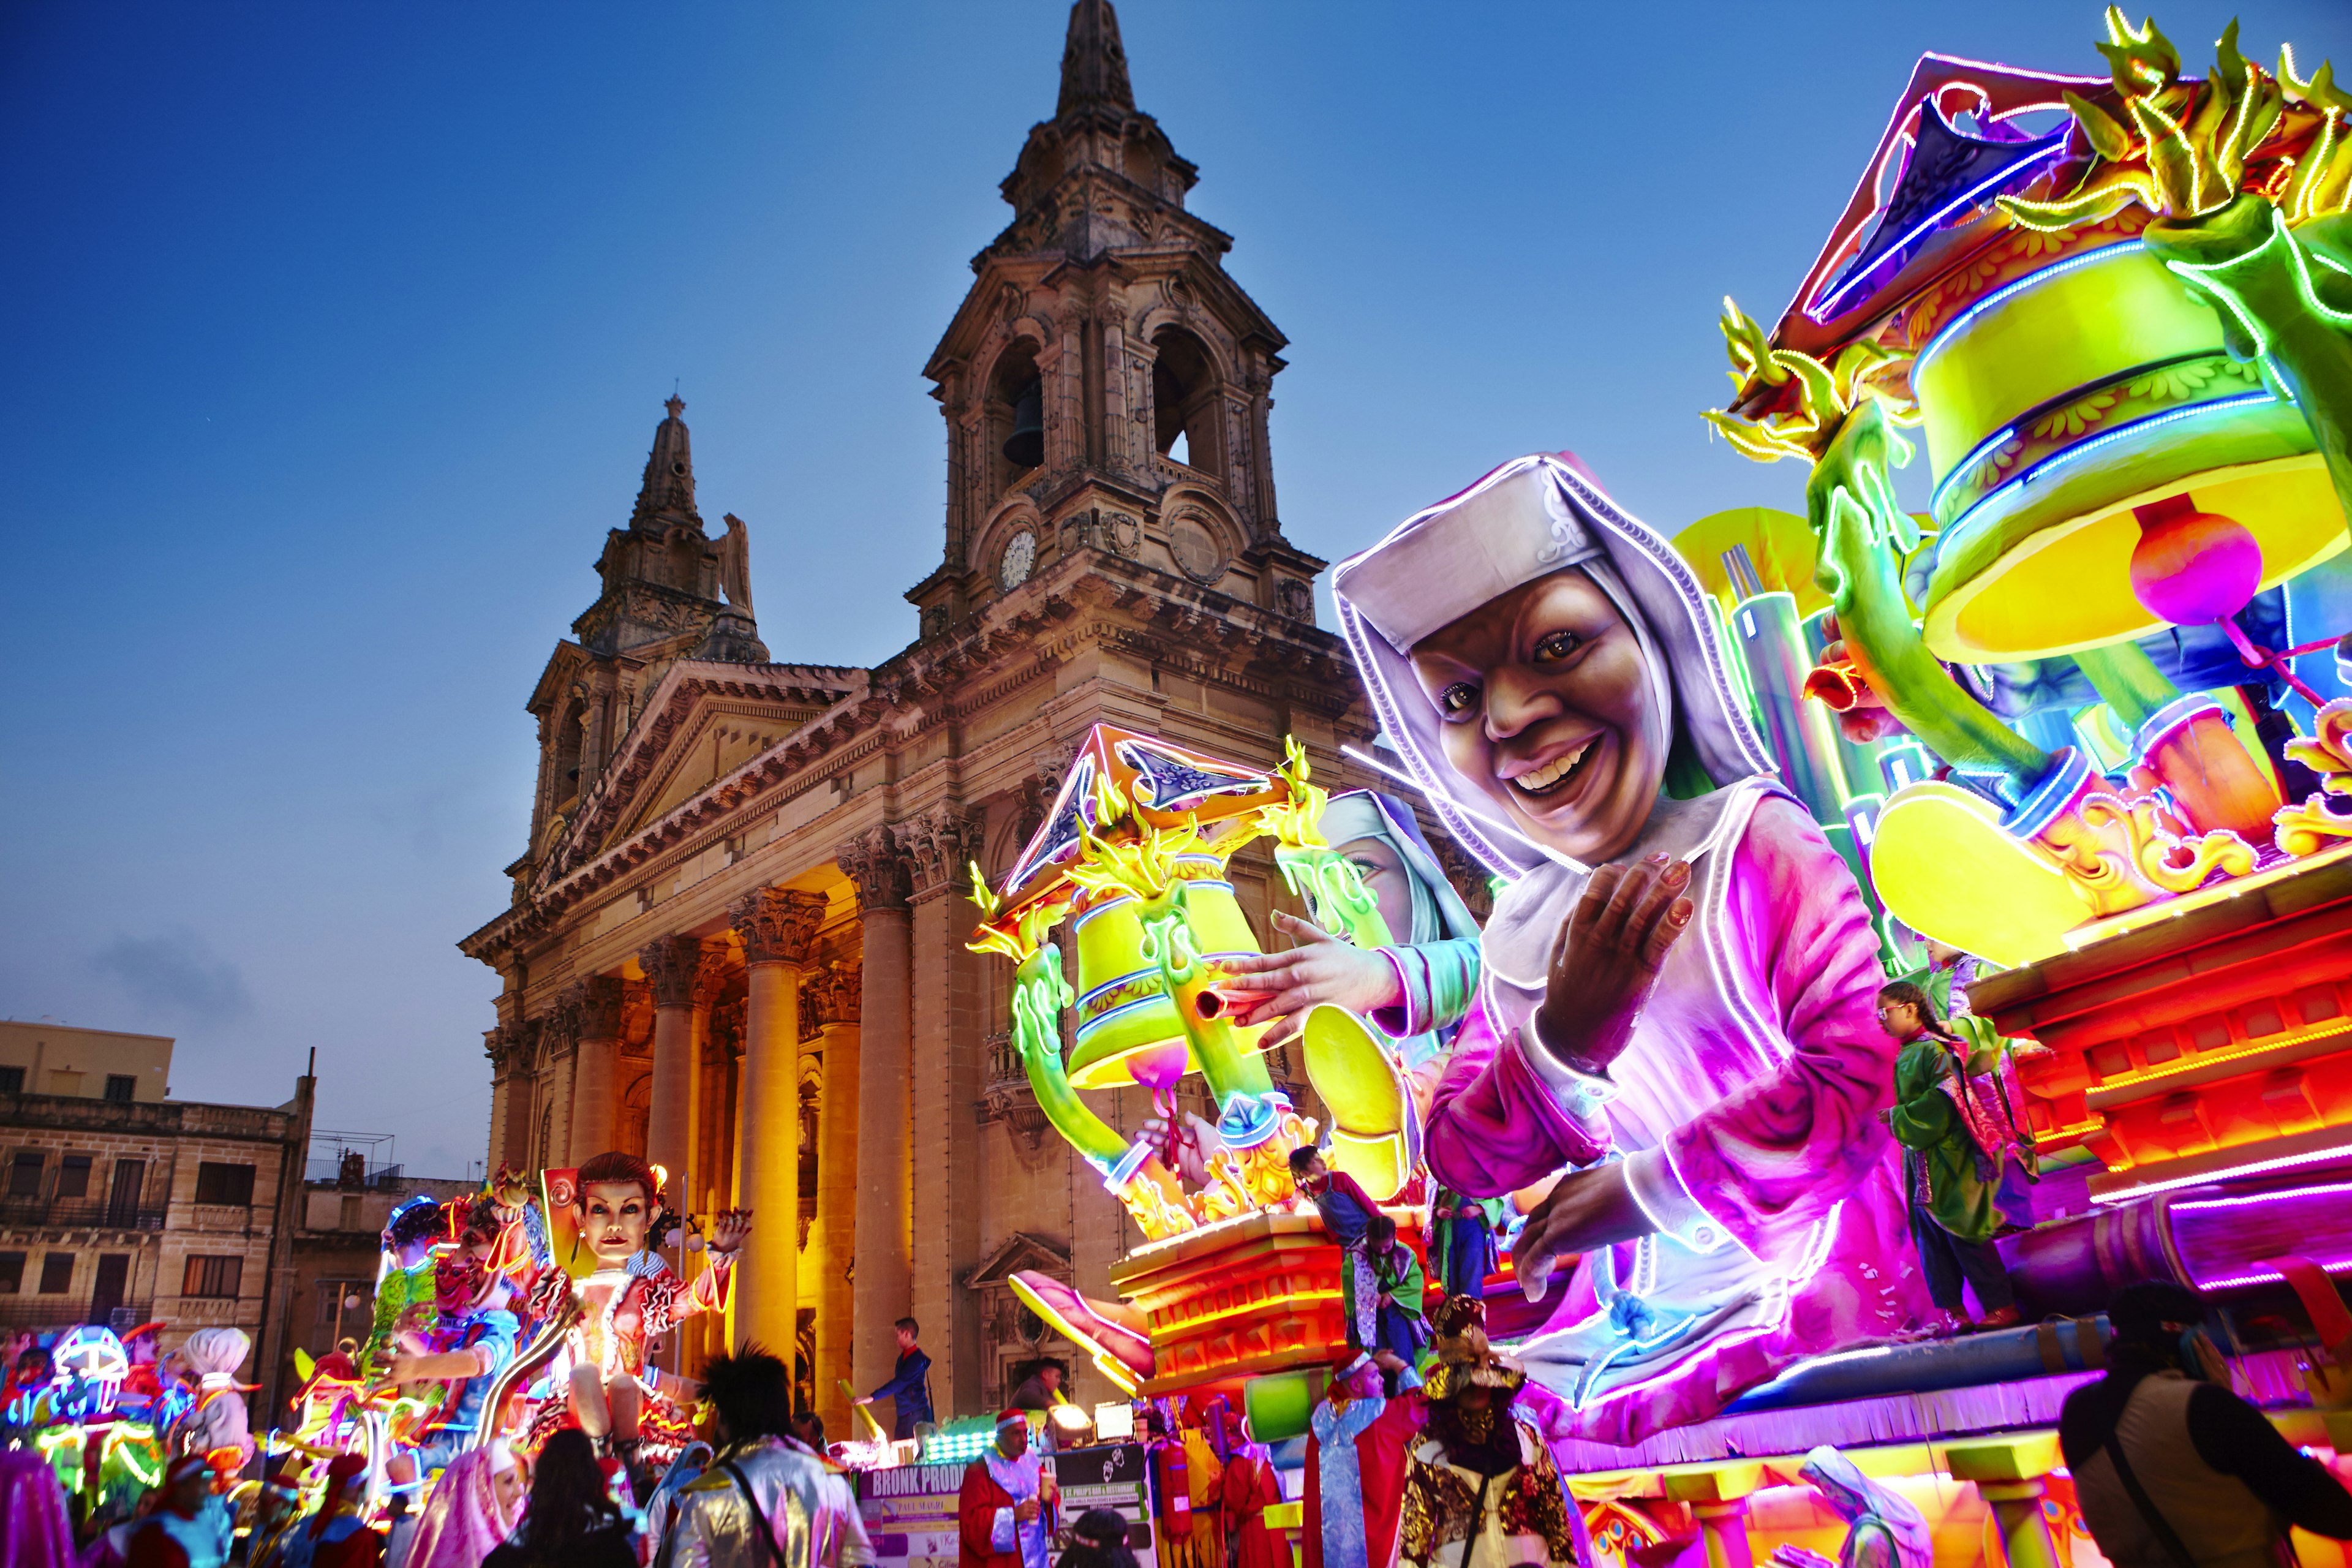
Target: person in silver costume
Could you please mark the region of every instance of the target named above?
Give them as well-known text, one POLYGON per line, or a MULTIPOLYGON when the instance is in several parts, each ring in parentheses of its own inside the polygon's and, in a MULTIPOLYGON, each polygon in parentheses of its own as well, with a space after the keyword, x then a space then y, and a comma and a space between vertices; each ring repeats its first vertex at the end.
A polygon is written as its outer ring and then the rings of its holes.
POLYGON ((739 1353, 716 1358, 705 1372, 705 1392, 716 1408, 719 1445, 711 1468, 680 1491, 676 1513, 657 1556, 656 1568, 866 1568, 876 1558, 848 1482, 788 1436, 791 1409, 789 1372, 781 1360, 749 1343, 739 1353))

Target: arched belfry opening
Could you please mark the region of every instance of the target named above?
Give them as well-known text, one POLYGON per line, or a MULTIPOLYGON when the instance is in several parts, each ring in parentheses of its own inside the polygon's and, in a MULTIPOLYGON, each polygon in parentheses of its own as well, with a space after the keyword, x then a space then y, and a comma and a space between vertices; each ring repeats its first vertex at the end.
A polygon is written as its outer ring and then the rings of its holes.
POLYGON ((1151 374, 1155 447, 1159 454, 1204 473, 1220 474, 1223 470, 1218 409, 1221 401, 1213 360, 1199 339, 1185 330, 1173 326, 1162 328, 1151 340, 1155 354, 1151 374))
POLYGON ((991 491, 998 495, 1020 481, 1023 476, 1043 464, 1045 447, 1044 384, 1036 362, 1036 344, 1025 338, 1013 340, 999 354, 991 371, 984 405, 983 457, 993 479, 991 491))

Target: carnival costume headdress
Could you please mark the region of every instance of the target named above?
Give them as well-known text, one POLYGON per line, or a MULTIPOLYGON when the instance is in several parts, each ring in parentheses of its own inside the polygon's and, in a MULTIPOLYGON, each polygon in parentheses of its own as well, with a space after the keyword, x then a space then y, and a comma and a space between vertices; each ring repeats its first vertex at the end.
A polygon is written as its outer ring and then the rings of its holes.
POLYGON ((1339 617, 1381 725, 1450 832, 1494 871, 1514 879, 1557 856, 1527 837, 1445 762, 1438 715, 1419 687, 1408 655, 1421 640, 1507 593, 1555 572, 1578 569, 1606 595, 1638 640, 1651 685, 1650 721, 1668 762, 1668 786, 1691 794, 1776 768, 1738 701, 1696 577, 1667 540, 1617 508, 1580 464, 1566 455, 1535 455, 1506 463, 1461 493, 1407 519, 1379 543, 1341 563, 1333 579, 1339 617))
POLYGON ((1455 1296, 1440 1304, 1431 1317, 1433 1338, 1429 1348, 1433 1363, 1425 1376, 1425 1391, 1432 1403, 1448 1403, 1469 1386, 1484 1386, 1514 1395, 1526 1381, 1526 1373, 1517 1361, 1493 1350, 1485 1330, 1483 1300, 1455 1296))

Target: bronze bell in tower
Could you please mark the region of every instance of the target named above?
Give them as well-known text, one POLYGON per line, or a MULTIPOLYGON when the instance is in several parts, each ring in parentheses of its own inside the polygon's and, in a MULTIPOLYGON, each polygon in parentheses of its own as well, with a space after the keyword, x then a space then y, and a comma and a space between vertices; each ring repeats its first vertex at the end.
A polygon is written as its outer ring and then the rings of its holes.
POLYGON ((1042 463, 1044 456, 1044 429, 1042 416, 1042 379, 1029 381, 1020 391, 1015 403, 1013 429, 1002 446, 1003 456, 1016 469, 1033 468, 1042 463))

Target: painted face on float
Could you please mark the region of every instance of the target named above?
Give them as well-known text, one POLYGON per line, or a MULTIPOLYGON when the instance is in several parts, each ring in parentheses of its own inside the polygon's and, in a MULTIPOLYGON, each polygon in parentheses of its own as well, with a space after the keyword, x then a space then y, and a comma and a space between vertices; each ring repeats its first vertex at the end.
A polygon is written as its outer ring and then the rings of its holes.
POLYGON ((589 1184, 582 1190, 583 1239, 603 1266, 617 1268, 646 1247, 646 1238, 654 1215, 652 1201, 640 1182, 627 1181, 589 1184))
POLYGON ((1392 941, 1402 943, 1411 941, 1412 901, 1407 869, 1399 852, 1383 838, 1368 837, 1350 840, 1338 847, 1339 854, 1355 866, 1376 902, 1392 941))
POLYGON ((1421 688, 1438 713, 1447 763, 1498 806, 1507 820, 1530 840, 1589 865, 1611 860, 1630 847, 1652 815, 1667 759, 1651 738, 1651 686, 1638 640, 1605 593, 1580 572, 1570 569, 1525 584, 1432 634, 1412 648, 1411 661, 1421 688))

